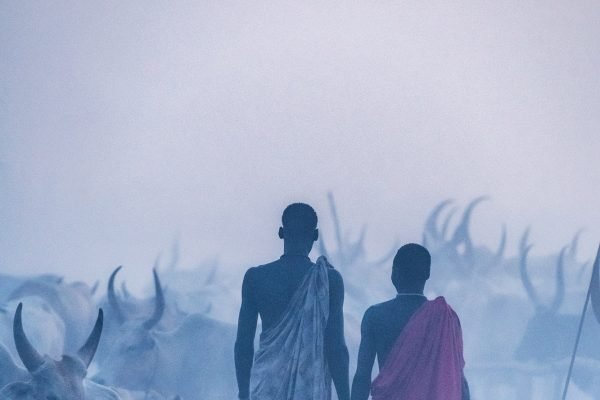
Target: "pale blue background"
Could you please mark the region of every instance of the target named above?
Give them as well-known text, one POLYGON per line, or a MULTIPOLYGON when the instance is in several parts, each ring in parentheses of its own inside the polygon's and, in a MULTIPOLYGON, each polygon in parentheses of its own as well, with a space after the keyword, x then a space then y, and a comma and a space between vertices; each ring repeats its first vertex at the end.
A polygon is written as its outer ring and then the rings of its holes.
POLYGON ((419 241, 424 218, 437 201, 452 196, 462 204, 477 195, 489 193, 494 199, 480 208, 472 225, 477 242, 494 246, 504 222, 509 226, 509 250, 514 254, 518 236, 529 223, 538 254, 557 252, 579 227, 586 227, 580 258, 590 258, 600 237, 600 24, 599 1, 494 1, 490 2, 348 1, 339 2, 177 1, 1 1, 0 5, 0 270, 12 273, 51 271, 90 281, 125 263, 125 275, 148 270, 158 252, 168 250, 175 236, 181 239, 182 265, 189 266, 217 256, 222 264, 242 268, 278 256, 280 244, 275 235, 281 210, 292 199, 313 202, 322 217, 324 235, 331 235, 326 192, 335 192, 344 226, 357 232, 363 223, 369 223, 368 251, 375 257, 397 241, 419 241))

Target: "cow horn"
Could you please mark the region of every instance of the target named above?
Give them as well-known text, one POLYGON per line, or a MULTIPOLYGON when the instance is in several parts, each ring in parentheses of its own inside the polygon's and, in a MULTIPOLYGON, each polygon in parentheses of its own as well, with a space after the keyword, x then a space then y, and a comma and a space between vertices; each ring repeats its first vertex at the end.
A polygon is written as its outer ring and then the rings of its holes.
POLYGON ((319 234, 319 241, 318 246, 319 244, 319 250, 322 256, 329 258, 329 254, 327 248, 326 243, 324 239, 322 234, 319 234))
POLYGON ((471 201, 464 212, 461 221, 459 225, 456 229, 453 235, 452 239, 452 243, 456 246, 462 243, 464 243, 466 247, 467 253, 471 251, 472 246, 472 242, 470 237, 469 228, 471 217, 474 210, 477 205, 483 201, 488 200, 488 196, 480 196, 471 201))
POLYGON ((564 299, 565 293, 564 270, 564 259, 567 251, 567 247, 564 247, 561 251, 558 260, 557 264, 556 279, 556 293, 553 301, 550 307, 556 312, 561 305, 564 299))
POLYGON ((215 281, 218 269, 218 264, 214 264, 212 268, 210 270, 205 280, 205 286, 207 286, 213 284, 215 281))
POLYGON ((438 229, 437 222, 442 211, 448 206, 453 203, 453 199, 447 199, 437 204, 426 220, 425 227, 425 232, 424 236, 428 236, 434 239, 440 239, 441 234, 438 229))
POLYGON ((577 255, 578 246, 580 237, 584 230, 585 229, 579 229, 574 236, 570 245, 570 250, 569 254, 572 259, 575 259, 577 255))
POLYGON ((355 242, 351 244, 351 247, 348 252, 349 256, 347 262, 351 263, 357 260, 360 256, 364 254, 364 243, 366 235, 367 230, 367 226, 364 225, 361 230, 360 234, 358 238, 355 242))
POLYGON ((536 306, 540 306, 539 299, 531 282, 527 270, 527 257, 532 245, 526 245, 526 242, 522 242, 522 246, 520 250, 520 270, 521 280, 524 287, 530 299, 536 306))
POLYGON ((178 264, 180 251, 179 252, 180 247, 179 242, 179 235, 176 235, 171 248, 171 258, 168 265, 167 270, 175 270, 178 264))
POLYGON ((96 352, 100 339, 102 331, 103 325, 103 310, 99 308, 97 319, 92 331, 85 343, 77 352, 78 357, 82 360, 88 368, 96 352))
POLYGON ((441 238, 445 239, 446 238, 449 227, 451 221, 458 209, 458 207, 453 207, 448 213, 442 225, 441 232, 440 231, 441 238))
POLYGON ((162 317, 164 313, 165 307, 165 303, 163 291, 156 269, 153 269, 153 273, 155 289, 155 309, 153 314, 151 318, 146 321, 143 326, 148 330, 155 326, 159 322, 162 317))
POLYGON ((121 284, 121 290, 123 295, 125 299, 131 299, 132 297, 132 296, 127 287, 127 285, 125 281, 124 280, 121 284))
POLYGON ((99 286, 99 282, 97 279, 94 284, 90 289, 90 293, 93 295, 91 296, 95 295, 97 290, 99 286))
POLYGON ((41 366, 44 362, 43 358, 32 345, 29 341, 24 331, 22 323, 22 303, 19 303, 15 314, 13 325, 13 336, 18 355, 29 372, 33 372, 41 366))
POLYGON ((328 194, 328 200, 333 221, 337 244, 339 257, 340 267, 344 268, 346 262, 344 244, 342 236, 342 232, 337 210, 336 204, 332 193, 330 191, 328 194))
POLYGON ((113 311, 118 322, 121 324, 125 321, 125 318, 122 310, 119 304, 119 301, 114 288, 114 282, 116 275, 122 268, 121 265, 114 270, 110 276, 108 283, 108 291, 107 289, 109 303, 113 311))
POLYGON ((504 257, 505 252, 506 248, 507 238, 507 230, 506 225, 503 225, 501 238, 500 243, 492 261, 492 265, 495 266, 501 263, 504 257))
POLYGON ((582 264, 581 265, 578 271, 577 276, 577 282, 582 282, 583 277, 591 261, 589 260, 588 260, 582 264))
POLYGON ((530 230, 530 227, 527 227, 522 236, 520 241, 519 246, 520 251, 522 251, 528 246, 530 230))

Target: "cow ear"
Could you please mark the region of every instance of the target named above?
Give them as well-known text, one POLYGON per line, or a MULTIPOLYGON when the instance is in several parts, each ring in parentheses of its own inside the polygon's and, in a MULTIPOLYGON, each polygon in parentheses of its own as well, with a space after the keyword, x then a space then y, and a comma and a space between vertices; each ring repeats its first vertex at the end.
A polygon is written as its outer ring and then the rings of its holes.
POLYGON ((14 399, 33 399, 34 390, 32 385, 27 383, 21 382, 14 382, 4 387, 0 392, 0 398, 9 400, 14 399))

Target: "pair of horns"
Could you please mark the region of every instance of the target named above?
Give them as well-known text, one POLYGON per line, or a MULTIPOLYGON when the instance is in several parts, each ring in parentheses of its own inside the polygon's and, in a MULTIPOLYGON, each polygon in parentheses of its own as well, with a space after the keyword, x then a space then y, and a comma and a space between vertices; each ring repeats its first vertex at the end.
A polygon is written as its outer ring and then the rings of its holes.
MULTIPOLYGON (((143 323, 143 325, 146 329, 150 329, 156 325, 161 319, 165 310, 165 304, 164 293, 155 267, 153 270, 153 274, 155 290, 155 306, 153 314, 150 318, 143 323)), ((108 297, 109 303, 112 308, 119 323, 123 323, 126 319, 118 300, 114 287, 114 281, 117 273, 121 270, 122 266, 120 266, 114 270, 111 275, 108 282, 108 297)))
MULTIPOLYGON (((438 221, 443 211, 454 203, 450 198, 441 202, 435 207, 426 220, 425 229, 425 233, 423 239, 423 244, 427 245, 428 238, 438 241, 447 241, 448 231, 451 220, 457 210, 456 206, 451 209, 442 223, 440 230, 438 221)), ((475 209, 480 203, 490 199, 486 196, 482 196, 476 198, 469 203, 463 214, 460 222, 448 241, 450 245, 456 247, 462 244, 465 246, 465 253, 469 258, 472 254, 473 244, 470 234, 470 222, 475 209)), ((504 256, 506 245, 506 227, 503 227, 502 236, 494 257, 495 263, 500 262, 504 256)))
MULTIPOLYGON (((527 294, 532 303, 538 307, 544 307, 529 277, 527 269, 527 259, 529 252, 533 246, 528 243, 529 230, 528 228, 521 239, 519 263, 521 280, 527 294)), ((556 269, 556 290, 554 298, 550 304, 549 309, 552 311, 557 311, 564 300, 565 293, 564 270, 564 260, 569 246, 565 246, 561 251, 558 257, 556 269)))
MULTIPOLYGON (((13 335, 15 344, 19 357, 29 372, 33 372, 37 369, 44 363, 44 359, 29 341, 24 331, 22 321, 22 312, 23 304, 19 302, 15 315, 13 325, 13 335)), ((91 333, 83 346, 78 350, 77 355, 88 368, 96 352, 101 335, 103 324, 103 310, 99 308, 98 317, 91 333)))

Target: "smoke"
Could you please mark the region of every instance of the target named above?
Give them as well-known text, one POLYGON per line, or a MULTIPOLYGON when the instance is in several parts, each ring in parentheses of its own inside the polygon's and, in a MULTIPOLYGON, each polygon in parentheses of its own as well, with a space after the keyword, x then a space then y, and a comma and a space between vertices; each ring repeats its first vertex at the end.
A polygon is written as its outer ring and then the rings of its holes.
POLYGON ((597 18, 600 8, 595 2, 544 3, 512 1, 498 3, 314 2, 127 2, 80 3, 24 1, 0 4, 0 220, 0 268, 11 273, 56 272, 91 281, 105 276, 120 263, 144 277, 158 252, 168 250, 175 237, 181 237, 183 266, 218 256, 225 264, 247 266, 276 257, 280 250, 276 235, 280 212, 290 200, 313 202, 322 218, 324 235, 330 234, 326 192, 335 193, 345 226, 357 232, 363 223, 369 223, 368 249, 376 255, 387 251, 396 241, 419 241, 425 216, 437 201, 452 196, 463 204, 482 193, 493 197, 473 218, 473 237, 492 246, 498 240, 503 222, 509 227, 509 249, 514 252, 519 234, 530 224, 539 253, 557 251, 579 227, 585 227, 580 258, 593 254, 599 234, 600 214, 597 207, 600 85, 597 18))

